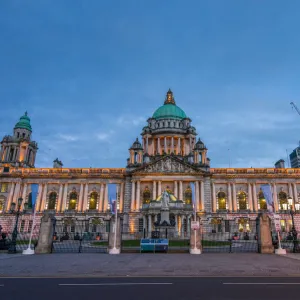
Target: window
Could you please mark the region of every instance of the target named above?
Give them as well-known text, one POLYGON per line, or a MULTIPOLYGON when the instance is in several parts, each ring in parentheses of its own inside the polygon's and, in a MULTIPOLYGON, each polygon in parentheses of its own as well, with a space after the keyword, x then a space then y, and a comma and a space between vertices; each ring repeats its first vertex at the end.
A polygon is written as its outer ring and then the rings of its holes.
POLYGON ((97 226, 98 225, 94 224, 92 226, 92 232, 96 232, 97 230, 97 226))
POLYGON ((90 196, 89 209, 91 210, 95 210, 97 207, 97 202, 98 194, 96 192, 92 192, 90 196))
POLYGON ((28 209, 32 209, 32 194, 31 191, 28 195, 28 209))
POLYGON ((29 220, 29 223, 27 232, 30 233, 32 228, 33 222, 32 220, 29 220))
POLYGON ((0 196, 0 211, 1 213, 4 209, 5 197, 4 196, 0 196))
POLYGON ((70 210, 74 210, 76 209, 77 199, 77 194, 76 192, 72 192, 70 195, 69 205, 68 209, 70 210))
POLYGON ((55 192, 51 192, 49 196, 48 209, 54 210, 56 205, 57 193, 55 192))
POLYGON ((186 204, 192 204, 192 190, 190 186, 186 189, 186 190, 184 194, 184 199, 186 204))
POLYGON ((222 220, 218 218, 212 218, 211 221, 212 229, 212 233, 221 232, 222 232, 222 220))
POLYGON ((239 210, 245 210, 247 209, 246 194, 245 192, 239 192, 238 196, 238 200, 239 210))
POLYGON ((143 192, 143 203, 147 204, 150 203, 151 198, 151 194, 149 189, 147 186, 143 192))
POLYGON ((225 232, 230 232, 230 225, 229 220, 225 220, 225 232))
POLYGON ((238 221, 238 226, 239 232, 250 232, 250 227, 248 219, 244 218, 240 218, 238 221))
POLYGON ((143 232, 143 218, 139 218, 138 228, 139 232, 143 232))
POLYGON ((217 196, 218 200, 218 209, 221 210, 226 210, 226 194, 223 192, 219 192, 217 196))
POLYGON ((267 203, 263 193, 261 189, 258 195, 259 201, 259 209, 264 210, 268 209, 267 208, 267 203))
POLYGON ((25 228, 25 220, 22 220, 21 223, 20 228, 20 232, 23 233, 25 228))
POLYGON ((1 186, 1 191, 0 189, 1 193, 6 193, 8 190, 8 183, 2 183, 1 186))
POLYGON ((286 232, 286 224, 285 220, 280 220, 281 230, 282 232, 286 232))
POLYGON ((279 191, 279 201, 280 209, 283 210, 287 210, 288 208, 287 194, 285 192, 281 191, 280 193, 279 191))

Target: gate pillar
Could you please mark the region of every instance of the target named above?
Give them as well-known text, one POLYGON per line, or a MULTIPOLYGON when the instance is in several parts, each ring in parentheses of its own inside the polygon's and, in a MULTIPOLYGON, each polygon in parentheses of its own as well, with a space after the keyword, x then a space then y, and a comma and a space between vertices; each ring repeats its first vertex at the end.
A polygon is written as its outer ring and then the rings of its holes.
POLYGON ((258 243, 258 252, 264 254, 270 254, 274 253, 274 247, 272 242, 271 231, 271 221, 268 215, 264 213, 260 214, 257 219, 257 223, 258 243))
POLYGON ((190 237, 190 248, 189 250, 190 254, 201 254, 202 252, 201 237, 199 223, 198 221, 198 226, 192 225, 191 224, 190 237))
POLYGON ((40 254, 51 253, 52 244, 53 240, 53 235, 55 219, 54 215, 49 213, 50 212, 45 212, 45 213, 41 219, 40 229, 39 234, 37 247, 35 248, 35 252, 36 254, 40 254))
POLYGON ((116 221, 115 223, 116 217, 114 216, 113 216, 110 221, 110 226, 109 241, 108 250, 109 254, 120 254, 121 248, 121 234, 120 217, 117 217, 117 226, 116 225, 116 221))

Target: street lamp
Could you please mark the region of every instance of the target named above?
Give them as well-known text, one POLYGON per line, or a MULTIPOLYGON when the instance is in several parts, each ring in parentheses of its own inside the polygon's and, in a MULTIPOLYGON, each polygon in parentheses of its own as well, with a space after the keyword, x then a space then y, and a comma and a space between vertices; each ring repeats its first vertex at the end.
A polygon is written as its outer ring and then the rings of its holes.
MULTIPOLYGON (((298 234, 295 227, 294 218, 294 214, 296 213, 293 209, 293 205, 292 207, 293 201, 293 199, 290 195, 288 198, 288 201, 290 209, 290 214, 292 218, 292 229, 293 243, 293 253, 296 253, 298 249, 298 243, 297 238, 298 234)), ((295 204, 296 211, 298 207, 299 209, 299 203, 297 203, 297 207, 295 204)))
POLYGON ((20 214, 20 209, 22 204, 23 198, 19 197, 21 198, 18 198, 18 206, 16 211, 16 203, 12 203, 11 206, 10 211, 12 214, 16 214, 16 221, 12 236, 12 240, 10 246, 8 250, 8 253, 16 253, 16 241, 18 233, 17 226, 18 228, 18 221, 20 214))

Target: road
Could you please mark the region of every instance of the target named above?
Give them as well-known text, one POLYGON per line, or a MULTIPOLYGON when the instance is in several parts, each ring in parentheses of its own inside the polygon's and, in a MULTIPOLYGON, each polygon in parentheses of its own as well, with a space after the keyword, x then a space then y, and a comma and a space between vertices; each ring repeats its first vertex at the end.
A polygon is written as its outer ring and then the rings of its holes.
POLYGON ((238 278, 222 277, 224 278, 208 277, 162 277, 158 278, 148 277, 116 277, 114 278, 0 278, 0 298, 4 300, 14 300, 18 299, 31 300, 63 300, 67 299, 78 300, 87 300, 102 299, 109 300, 113 299, 132 300, 136 299, 149 300, 171 299, 174 300, 212 299, 245 300, 255 299, 256 300, 265 299, 280 300, 299 299, 300 291, 300 277, 280 278, 242 277, 238 278))

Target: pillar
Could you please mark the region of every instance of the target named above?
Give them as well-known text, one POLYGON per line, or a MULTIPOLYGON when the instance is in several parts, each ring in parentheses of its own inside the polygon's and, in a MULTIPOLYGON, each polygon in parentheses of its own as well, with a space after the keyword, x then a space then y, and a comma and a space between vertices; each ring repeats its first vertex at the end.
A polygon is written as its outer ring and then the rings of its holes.
POLYGON ((47 183, 45 183, 43 190, 42 200, 41 202, 40 211, 42 211, 42 213, 45 209, 47 197, 47 183))
POLYGON ((21 185, 20 182, 17 182, 15 188, 13 196, 13 198, 12 202, 16 203, 17 206, 17 201, 20 196, 20 189, 21 185))
POLYGON ((62 209, 62 202, 63 188, 63 184, 60 184, 58 199, 57 203, 56 212, 60 212, 62 209))
POLYGON ((120 212, 123 212, 124 206, 124 185, 123 181, 120 185, 120 201, 119 208, 120 212))
POLYGON ((24 209, 24 205, 26 197, 27 191, 27 183, 25 183, 23 189, 22 196, 23 200, 21 208, 22 211, 24 209))
POLYGON ((135 209, 135 181, 132 181, 132 186, 131 201, 131 211, 134 211, 135 209))
POLYGON ((181 155, 181 140, 182 139, 178 138, 178 146, 177 144, 178 151, 178 155, 181 155))
POLYGON ((16 183, 12 183, 11 185, 9 194, 7 203, 6 207, 6 211, 9 211, 10 209, 10 208, 12 201, 14 192, 16 185, 16 183))
POLYGON ((139 211, 140 209, 140 180, 137 181, 137 185, 136 194, 137 192, 136 197, 136 210, 139 211))
POLYGON ((152 194, 153 196, 152 197, 154 201, 157 197, 156 192, 156 181, 153 181, 153 189, 152 194))
POLYGON ((253 203, 252 192, 252 188, 251 183, 248 183, 248 208, 252 213, 253 209, 253 203))
POLYGON ((157 140, 157 148, 158 146, 157 150, 159 155, 161 154, 160 139, 160 137, 158 137, 157 140))
POLYGON ((255 212, 258 212, 258 206, 257 193, 256 188, 256 184, 254 181, 253 186, 253 208, 255 212))
POLYGON ((267 254, 272 254, 274 253, 274 249, 272 241, 272 238, 270 233, 272 229, 271 228, 271 221, 268 215, 264 213, 265 214, 259 214, 258 221, 259 219, 258 234, 258 249, 260 253, 267 254))
POLYGON ((278 212, 279 210, 278 204, 277 193, 277 189, 275 181, 273 184, 273 194, 274 206, 275 212, 278 212))
POLYGON ((298 195, 296 183, 291 184, 293 185, 293 193, 294 191, 293 195, 294 193, 293 200, 293 207, 295 210, 295 203, 299 202, 298 201, 298 195))
MULTIPOLYGON (((88 196, 88 183, 85 183, 84 190, 84 194, 83 203, 82 210, 83 212, 87 210, 88 196)), ((78 208, 78 204, 79 204, 78 202, 77 206, 78 208)))
POLYGON ((164 152, 167 153, 167 139, 168 138, 164 137, 164 152))
POLYGON ((184 215, 181 215, 181 237, 184 237, 184 215))
POLYGON ((231 184, 229 181, 227 184, 227 192, 228 190, 227 194, 228 208, 231 213, 232 211, 232 201, 231 188, 231 184))
POLYGON ((215 185, 213 181, 212 183, 212 212, 216 212, 216 208, 217 206, 216 207, 217 202, 216 200, 215 185))
POLYGON ((289 196, 292 197, 293 197, 293 193, 291 183, 288 183, 288 188, 289 196))
POLYGON ((106 212, 107 212, 108 208, 108 184, 105 184, 104 195, 103 211, 106 212))
POLYGON ((175 218, 175 237, 178 237, 178 215, 176 214, 174 214, 175 218))
POLYGON ((83 183, 80 184, 80 189, 78 203, 78 211, 84 211, 83 202, 83 183))
POLYGON ((161 188, 161 181, 158 181, 158 195, 159 197, 162 193, 161 188))
POLYGON ((171 140, 171 153, 174 153, 174 138, 172 135, 171 140))
POLYGON ((100 212, 103 212, 104 204, 104 185, 105 184, 101 183, 100 188, 99 204, 99 207, 98 208, 100 212))
MULTIPOLYGON (((145 215, 143 215, 143 235, 145 231, 146 233, 147 229, 147 220, 145 215)), ((144 238, 144 235, 143 236, 144 238)))
POLYGON ((177 199, 178 197, 178 188, 177 181, 174 181, 174 195, 177 199))
POLYGON ((204 207, 204 201, 205 203, 204 198, 205 198, 204 195, 204 184, 203 179, 200 183, 201 188, 200 191, 201 195, 200 200, 200 210, 204 211, 202 210, 206 209, 204 207))
POLYGON ((232 185, 232 191, 233 207, 233 211, 236 212, 237 210, 237 206, 236 191, 236 186, 234 182, 232 185))
POLYGON ((183 200, 183 185, 182 181, 179 181, 179 200, 183 200))
POLYGON ((40 211, 41 209, 42 203, 43 189, 43 185, 41 182, 38 187, 38 192, 36 201, 35 206, 37 211, 40 211))
POLYGON ((195 210, 198 211, 199 211, 199 206, 200 208, 199 201, 199 183, 197 180, 195 183, 195 210))
POLYGON ((66 207, 67 201, 67 197, 68 187, 68 183, 65 183, 64 186, 63 200, 62 207, 61 211, 63 212, 64 211, 68 208, 66 207))
POLYGON ((152 217, 149 213, 148 218, 148 237, 151 238, 152 224, 152 217))

